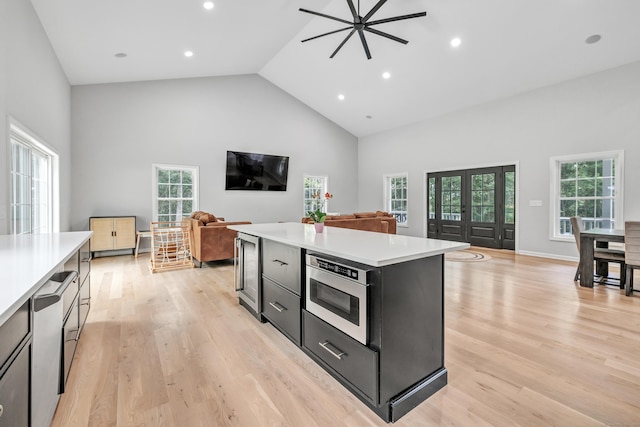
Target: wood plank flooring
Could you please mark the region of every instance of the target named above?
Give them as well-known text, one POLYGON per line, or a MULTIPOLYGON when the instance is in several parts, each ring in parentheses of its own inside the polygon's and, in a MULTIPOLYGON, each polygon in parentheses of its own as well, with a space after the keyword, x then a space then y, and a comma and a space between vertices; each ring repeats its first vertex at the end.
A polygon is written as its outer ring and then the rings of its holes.
MULTIPOLYGON (((91 274, 92 307, 76 353, 66 392, 61 398, 52 426, 60 427, 91 426, 379 426, 386 424, 269 324, 261 324, 239 305, 232 286, 233 270, 231 262, 210 263, 201 268, 150 274, 147 254, 139 257, 123 256, 94 259, 91 274)), ((445 317, 445 364, 449 372, 448 385, 394 424, 403 426, 640 426, 640 293, 628 298, 616 287, 598 285, 593 289, 584 289, 572 281, 577 264, 481 249, 493 258, 483 262, 446 262, 445 317)))

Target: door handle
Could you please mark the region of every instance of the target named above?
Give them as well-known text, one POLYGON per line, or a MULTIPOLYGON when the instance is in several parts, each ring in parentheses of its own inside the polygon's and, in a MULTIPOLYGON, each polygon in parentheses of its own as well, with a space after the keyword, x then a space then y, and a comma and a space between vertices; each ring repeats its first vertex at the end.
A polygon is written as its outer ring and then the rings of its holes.
POLYGON ((285 262, 277 259, 275 259, 271 261, 274 262, 280 263, 280 266, 284 266, 289 264, 285 262))
POLYGON ((346 356, 346 353, 342 351, 333 345, 328 341, 323 342, 325 343, 319 342, 319 345, 335 357, 340 360, 342 359, 342 356, 346 356))
POLYGON ((64 292, 70 284, 70 283, 75 281, 79 274, 75 271, 64 272, 67 273, 67 277, 64 279, 53 293, 49 294, 42 295, 34 297, 34 311, 39 311, 57 302, 61 299, 64 292))
POLYGON ((279 312, 282 313, 287 308, 281 305, 277 302, 269 302, 270 307, 271 306, 279 312))
POLYGON ((241 276, 239 270, 241 268, 240 261, 241 261, 239 257, 240 253, 241 240, 238 236, 234 240, 234 288, 235 292, 243 290, 243 286, 240 282, 241 280, 241 276))

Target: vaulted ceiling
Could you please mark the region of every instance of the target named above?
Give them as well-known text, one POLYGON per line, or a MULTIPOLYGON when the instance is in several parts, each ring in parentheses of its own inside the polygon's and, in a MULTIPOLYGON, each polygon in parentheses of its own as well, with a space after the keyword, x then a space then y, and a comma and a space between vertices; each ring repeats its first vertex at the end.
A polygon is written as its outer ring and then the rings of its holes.
MULTIPOLYGON (((447 113, 640 60, 640 0, 388 0, 374 15, 375 19, 426 11, 428 16, 377 25, 376 29, 410 41, 405 45, 372 33, 365 34, 373 59, 367 60, 357 32, 333 58, 328 58, 349 33, 345 31, 306 42, 301 40, 345 27, 344 23, 297 11, 303 8, 353 21, 347 0, 213 0, 213 10, 204 9, 202 0, 31 0, 71 85, 230 75, 257 73, 355 135, 363 136, 439 116, 447 113), (586 43, 587 38, 597 35, 602 38, 596 43, 586 43), (454 48, 450 43, 453 38, 460 38, 460 45, 454 48), (192 51, 194 56, 186 57, 184 51, 192 51)), ((354 0, 362 17, 379 1, 373 0, 354 0)))

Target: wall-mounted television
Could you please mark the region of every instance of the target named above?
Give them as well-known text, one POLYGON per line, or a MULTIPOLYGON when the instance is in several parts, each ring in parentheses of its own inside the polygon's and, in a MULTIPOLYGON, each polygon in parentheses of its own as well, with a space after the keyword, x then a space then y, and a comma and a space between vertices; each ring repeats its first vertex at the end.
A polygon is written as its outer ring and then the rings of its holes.
POLYGON ((286 191, 287 183, 289 157, 283 156, 233 151, 227 151, 226 174, 225 190, 232 190, 275 191, 286 191))

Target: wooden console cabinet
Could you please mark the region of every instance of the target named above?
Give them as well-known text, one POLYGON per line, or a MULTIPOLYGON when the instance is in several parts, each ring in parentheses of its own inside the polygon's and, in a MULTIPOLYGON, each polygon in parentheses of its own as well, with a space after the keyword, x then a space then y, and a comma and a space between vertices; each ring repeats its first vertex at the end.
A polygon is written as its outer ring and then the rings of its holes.
POLYGON ((90 249, 93 257, 95 252, 117 250, 131 249, 134 255, 136 244, 136 216, 120 216, 118 217, 90 217, 90 230, 94 233, 91 239, 90 249))

